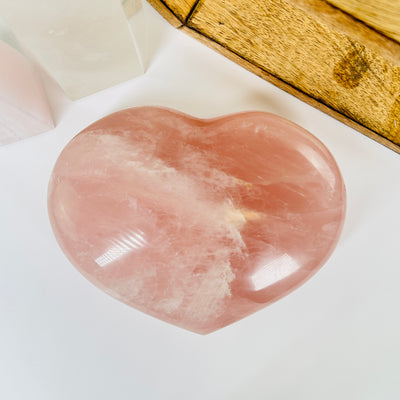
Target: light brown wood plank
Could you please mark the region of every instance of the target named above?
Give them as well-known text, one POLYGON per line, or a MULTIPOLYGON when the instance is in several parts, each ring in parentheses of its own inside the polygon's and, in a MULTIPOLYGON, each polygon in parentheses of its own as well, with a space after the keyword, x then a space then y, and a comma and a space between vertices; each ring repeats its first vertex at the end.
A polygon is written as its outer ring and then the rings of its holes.
POLYGON ((336 6, 372 27, 390 37, 400 42, 400 0, 329 0, 327 1, 336 6))
POLYGON ((163 1, 168 8, 176 15, 181 22, 184 22, 190 13, 192 9, 195 5, 197 1, 198 0, 163 0, 163 1))
POLYGON ((360 124, 358 121, 353 120, 345 115, 340 113, 334 109, 315 99, 305 93, 290 85, 246 60, 224 47, 196 31, 183 25, 180 30, 230 59, 253 73, 306 103, 325 113, 365 135, 383 145, 400 154, 400 146, 395 144, 389 140, 373 131, 360 124))
MULTIPOLYGON (((400 45, 335 7, 322 0, 244 0, 240 2, 233 0, 201 0, 195 3, 193 9, 186 8, 187 15, 183 14, 178 18, 162 0, 148 0, 170 23, 259 76, 397 152, 400 153, 400 45)), ((181 0, 169 0, 169 6, 181 7, 181 0)))
POLYGON ((239 2, 234 0, 200 0, 187 25, 201 34, 239 56, 257 68, 274 76, 313 98, 395 143, 400 145, 400 60, 400 46, 393 42, 385 42, 385 38, 363 25, 363 29, 353 29, 357 22, 321 0, 243 0, 239 2), (382 41, 386 43, 379 54, 376 43, 382 41))

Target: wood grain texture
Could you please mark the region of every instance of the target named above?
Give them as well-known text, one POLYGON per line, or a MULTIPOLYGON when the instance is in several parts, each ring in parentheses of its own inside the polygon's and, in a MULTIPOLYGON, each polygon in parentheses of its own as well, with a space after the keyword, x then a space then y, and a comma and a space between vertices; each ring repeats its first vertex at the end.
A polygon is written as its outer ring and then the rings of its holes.
POLYGON ((382 35, 322 0, 216 0, 199 0, 185 18, 182 30, 223 54, 249 70, 367 135, 395 151, 400 152, 400 45, 382 35))
POLYGON ((372 27, 388 36, 400 42, 400 0, 327 0, 332 4, 338 7, 344 11, 352 15, 372 27))
MULTIPOLYGON (((248 61, 212 40, 192 29, 185 26, 183 26, 179 29, 199 41, 245 68, 249 71, 255 74, 304 102, 325 113, 383 145, 400 154, 400 146, 396 144, 374 131, 362 125, 357 121, 350 118, 331 107, 312 97, 301 91, 295 87, 281 80, 275 76, 267 72, 248 61)), ((400 114, 400 101, 399 104, 399 116, 400 114)))
POLYGON ((195 5, 197 1, 198 0, 163 0, 163 1, 168 8, 177 16, 180 21, 184 22, 192 9, 195 5))

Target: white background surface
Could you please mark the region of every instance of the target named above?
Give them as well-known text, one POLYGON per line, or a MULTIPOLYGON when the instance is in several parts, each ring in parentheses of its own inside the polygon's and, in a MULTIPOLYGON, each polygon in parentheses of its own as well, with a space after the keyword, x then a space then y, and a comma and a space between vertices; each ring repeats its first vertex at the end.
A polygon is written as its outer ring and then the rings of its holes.
POLYGON ((293 399, 299 400, 400 399, 400 326, 399 315, 400 293, 400 156, 262 80, 168 25, 155 11, 147 7, 150 36, 149 44, 150 64, 144 76, 75 103, 68 102, 49 81, 47 86, 58 125, 55 130, 24 141, 0 148, 0 400, 105 400, 188 399, 192 400, 293 399), (199 117, 212 117, 243 110, 262 110, 276 113, 301 125, 322 140, 334 155, 342 171, 348 191, 348 213, 341 241, 327 264, 306 284, 285 298, 238 323, 207 336, 190 333, 147 316, 113 299, 92 285, 72 267, 59 248, 52 234, 47 215, 46 202, 47 183, 56 158, 70 139, 90 123, 116 110, 137 105, 159 105, 171 107, 199 117))

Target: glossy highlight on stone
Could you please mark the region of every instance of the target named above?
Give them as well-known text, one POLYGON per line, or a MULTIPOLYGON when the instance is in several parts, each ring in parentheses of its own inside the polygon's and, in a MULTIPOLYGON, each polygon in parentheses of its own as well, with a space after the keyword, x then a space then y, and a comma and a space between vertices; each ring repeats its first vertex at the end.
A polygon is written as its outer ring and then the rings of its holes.
POLYGON ((77 135, 64 149, 55 166, 49 186, 48 204, 51 223, 58 242, 69 259, 89 280, 109 294, 129 305, 160 319, 198 333, 206 334, 232 323, 262 308, 289 293, 308 279, 324 264, 336 245, 342 228, 345 212, 345 190, 342 176, 334 159, 322 143, 302 128, 278 116, 261 112, 247 112, 209 120, 202 120, 171 110, 152 107, 140 107, 118 112, 96 122, 77 135))

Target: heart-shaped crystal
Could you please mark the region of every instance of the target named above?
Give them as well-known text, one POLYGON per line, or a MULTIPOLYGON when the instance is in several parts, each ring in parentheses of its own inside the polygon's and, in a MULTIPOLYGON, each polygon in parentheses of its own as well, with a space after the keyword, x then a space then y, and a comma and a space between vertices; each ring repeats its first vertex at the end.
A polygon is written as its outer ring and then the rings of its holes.
POLYGON ((151 107, 141 107, 117 112, 93 124, 74 138, 60 155, 53 172, 49 188, 49 210, 51 222, 58 242, 72 263, 93 283, 121 301, 160 319, 199 333, 209 333, 238 320, 262 308, 293 290, 315 273, 327 259, 338 241, 345 214, 345 189, 340 172, 332 156, 320 141, 299 126, 272 114, 257 112, 242 113, 209 120, 201 120, 170 110, 151 107))

